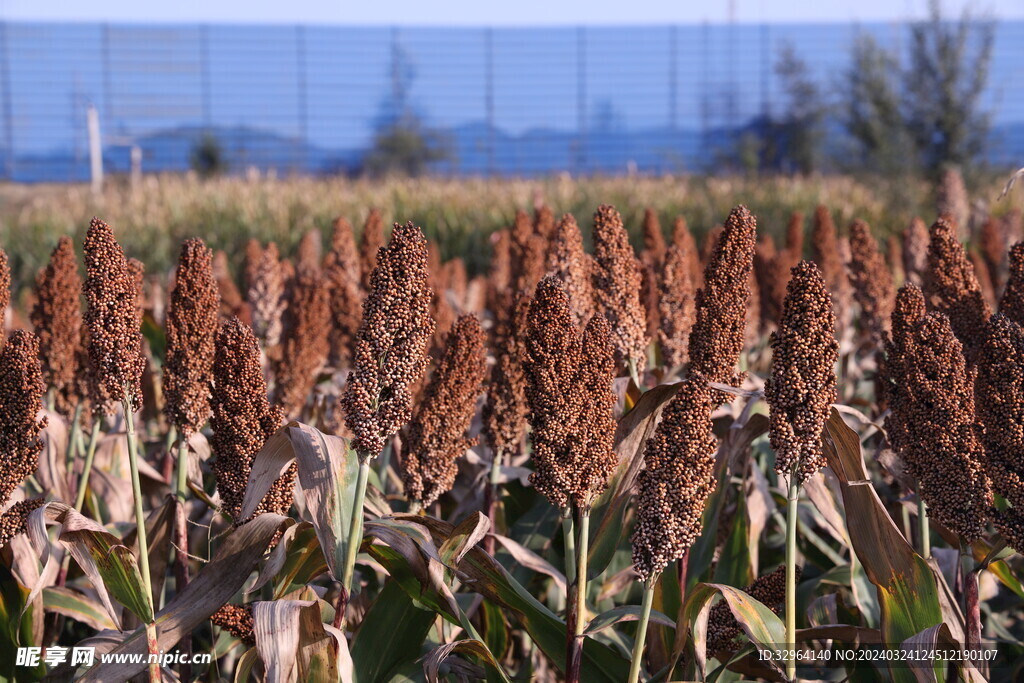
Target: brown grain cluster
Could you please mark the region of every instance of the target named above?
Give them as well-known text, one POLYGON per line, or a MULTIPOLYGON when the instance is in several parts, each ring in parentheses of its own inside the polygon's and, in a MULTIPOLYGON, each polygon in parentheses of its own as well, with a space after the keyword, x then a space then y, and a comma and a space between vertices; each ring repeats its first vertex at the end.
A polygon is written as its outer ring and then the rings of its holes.
MULTIPOLYGON (((888 407, 896 397, 897 388, 896 384, 905 372, 908 355, 912 350, 908 348, 913 332, 923 319, 927 312, 924 294, 920 287, 908 281, 898 290, 891 319, 891 334, 886 336, 884 347, 884 353, 880 356, 877 386, 879 405, 888 407)), ((886 421, 886 432, 889 443, 896 452, 900 452, 902 445, 908 437, 897 415, 890 413, 886 421)))
POLYGON ((287 276, 276 244, 272 242, 265 248, 260 250, 260 254, 250 271, 247 293, 247 298, 254 332, 264 343, 267 347, 273 347, 280 343, 283 327, 283 317, 287 304, 286 294, 287 284, 287 276))
MULTIPOLYGON (((891 414, 886 423, 890 439, 904 461, 906 471, 918 481, 918 491, 935 519, 970 542, 982 536, 992 497, 983 467, 982 427, 975 416, 974 391, 974 371, 967 367, 961 344, 954 334, 949 319, 940 312, 927 313, 915 323, 911 312, 904 323, 899 300, 893 320, 893 339, 887 346, 886 368, 888 375, 891 414)), ((910 311, 918 309, 920 302, 911 290, 906 298, 910 311)))
MULTIPOLYGON (((756 241, 756 219, 745 206, 740 205, 732 210, 704 272, 704 285, 696 294, 696 316, 689 340, 689 356, 692 371, 710 381, 736 386, 742 384, 743 376, 735 370, 743 348, 750 280, 756 241)), ((731 395, 716 391, 713 395, 717 402, 731 400, 731 395)))
POLYGON ((295 257, 296 273, 300 275, 320 275, 323 246, 320 230, 313 228, 304 233, 298 245, 295 257))
POLYGON ((36 276, 35 285, 36 301, 29 316, 39 341, 41 365, 45 384, 54 389, 55 409, 69 419, 80 399, 76 378, 79 372, 85 373, 88 369, 79 367, 82 320, 80 301, 82 282, 78 271, 72 238, 65 236, 60 239, 47 264, 36 276))
MULTIPOLYGON (((724 599, 713 606, 709 614, 707 626, 707 653, 712 654, 725 651, 734 652, 742 645, 737 640, 741 633, 741 627, 724 599)), ((745 592, 751 597, 763 604, 774 613, 778 614, 785 600, 786 588, 785 565, 781 565, 773 571, 756 579, 752 584, 746 587, 745 592)), ((796 581, 799 583, 803 568, 798 566, 796 570, 796 581)))
POLYGON ((213 272, 219 288, 221 313, 225 316, 237 316, 248 325, 251 321, 251 316, 249 308, 232 275, 227 254, 223 250, 219 250, 214 253, 213 264, 213 272))
POLYGON ((352 370, 340 402, 345 415, 346 426, 355 436, 353 446, 362 458, 375 457, 383 450, 384 443, 410 418, 412 398, 408 387, 420 379, 426 367, 426 352, 435 326, 428 311, 433 293, 428 285, 427 260, 427 243, 421 231, 410 222, 403 226, 395 225, 389 244, 378 252, 377 264, 371 276, 369 292, 363 304, 363 317, 357 334, 352 370))
POLYGON ((355 338, 361 317, 360 260, 351 224, 345 219, 340 217, 335 220, 332 231, 331 246, 325 260, 323 275, 328 286, 331 321, 328 338, 329 348, 328 362, 335 368, 343 368, 349 365, 355 338))
POLYGON ((409 499, 419 501, 423 507, 429 506, 452 487, 458 470, 457 461, 474 442, 467 435, 486 371, 486 354, 484 344, 484 335, 476 316, 464 315, 458 319, 448 336, 444 356, 438 364, 410 423, 403 441, 402 472, 406 495, 409 499))
POLYGON ((694 316, 694 288, 691 269, 691 253, 687 253, 685 244, 677 242, 668 247, 658 283, 658 307, 660 322, 658 337, 664 363, 668 367, 680 366, 688 360, 687 351, 688 339, 694 316))
POLYGON ((29 515, 47 501, 44 495, 34 499, 29 499, 16 502, 5 512, 0 517, 0 549, 4 548, 14 537, 27 531, 27 523, 29 515))
POLYGON ((947 315, 957 337, 964 346, 969 359, 973 357, 974 349, 984 331, 985 325, 991 313, 973 267, 963 246, 957 238, 955 227, 947 217, 940 217, 930 229, 931 238, 928 249, 928 267, 925 279, 925 291, 935 309, 947 315))
POLYGON ((851 260, 849 266, 850 276, 855 298, 860 307, 863 325, 876 343, 880 343, 884 332, 888 329, 890 316, 895 302, 895 288, 890 270, 867 223, 857 220, 850 227, 851 260))
POLYGON ((610 326, 602 316, 596 314, 581 334, 574 321, 568 296, 557 278, 545 277, 539 284, 529 309, 523 360, 533 450, 532 455, 535 472, 530 476, 535 488, 557 507, 564 508, 571 503, 578 508, 586 510, 604 489, 617 461, 612 448, 615 426, 612 412, 615 400, 611 388, 615 372, 610 326))
POLYGON ((785 284, 788 274, 788 269, 782 268, 787 260, 780 256, 771 235, 764 235, 756 244, 754 259, 754 274, 757 285, 760 302, 760 319, 758 323, 760 331, 767 332, 773 329, 781 314, 783 301, 785 294, 785 284))
POLYGON ((174 287, 170 294, 166 322, 167 348, 163 372, 164 394, 166 398, 165 413, 172 424, 176 425, 185 439, 204 425, 210 415, 210 393, 219 311, 219 294, 212 270, 212 253, 200 239, 189 239, 183 243, 175 276, 174 287))
POLYGON ((951 218, 955 237, 959 239, 956 233, 957 227, 961 230, 966 229, 970 216, 970 202, 961 172, 956 167, 950 166, 943 170, 935 189, 936 195, 936 213, 940 215, 946 214, 951 218))
POLYGON ((816 208, 811 233, 811 242, 814 259, 820 269, 826 285, 832 297, 838 329, 845 329, 851 317, 851 290, 841 252, 842 248, 838 233, 830 212, 827 207, 820 205, 816 208))
POLYGON ((672 237, 672 244, 679 246, 683 252, 689 255, 690 273, 694 291, 703 286, 703 269, 700 252, 697 247, 696 241, 689 229, 685 218, 678 216, 674 221, 672 237))
MULTIPOLYGON (((214 459, 212 465, 224 511, 238 523, 244 521, 239 518, 253 459, 268 439, 280 427, 284 417, 281 409, 268 403, 266 385, 260 362, 260 352, 257 340, 250 328, 236 318, 232 318, 223 323, 217 337, 213 370, 214 382, 211 404, 212 409, 211 424, 213 430, 211 444, 214 459)), ((286 514, 291 505, 296 471, 294 463, 274 484, 259 505, 255 514, 266 512, 286 514)))
POLYGON ((221 628, 226 630, 237 638, 251 645, 255 643, 254 624, 251 604, 239 605, 225 604, 210 616, 210 621, 221 628))
POLYGON ((712 395, 703 376, 691 373, 664 409, 661 421, 645 446, 644 457, 645 469, 640 472, 637 483, 636 508, 637 517, 632 538, 632 556, 634 567, 642 580, 658 576, 670 562, 682 558, 700 534, 700 521, 707 499, 714 487, 714 464, 717 447, 711 423, 712 395))
POLYGON ((110 414, 127 393, 131 398, 133 410, 138 410, 142 402, 141 377, 146 361, 141 351, 142 339, 138 287, 121 248, 108 225, 94 217, 87 233, 84 245, 85 264, 87 276, 84 287, 87 303, 85 319, 89 334, 89 358, 94 375, 92 403, 95 410, 110 414))
POLYGON ((1020 325, 1024 325, 1024 242, 1017 242, 1011 248, 1009 254, 1009 272, 1006 286, 999 305, 999 312, 1020 325))
POLYGON ((594 313, 594 299, 591 275, 594 266, 592 257, 584 251, 582 234, 572 214, 564 214, 556 225, 551 241, 548 259, 548 272, 561 280, 570 300, 577 325, 583 327, 594 313))
POLYGON ((374 208, 370 210, 363 227, 359 248, 359 255, 361 266, 361 284, 364 290, 369 290, 371 286, 371 275, 377 263, 378 253, 385 243, 385 226, 380 210, 374 208))
POLYGON ((496 459, 503 459, 517 449, 525 431, 527 419, 526 382, 521 362, 522 352, 522 338, 525 333, 529 302, 528 298, 522 297, 515 302, 512 312, 496 316, 494 339, 494 361, 488 385, 487 396, 482 413, 482 433, 484 441, 496 459))
POLYGON ((329 349, 328 335, 330 330, 331 315, 327 282, 318 272, 305 271, 297 274, 285 316, 284 331, 281 356, 274 368, 276 385, 275 400, 284 410, 287 417, 299 417, 309 395, 316 384, 319 372, 327 360, 329 349))
POLYGON ((613 206, 601 204, 595 214, 593 232, 594 250, 593 287, 597 311, 607 319, 611 326, 618 363, 631 362, 640 373, 646 363, 646 311, 640 299, 642 279, 641 269, 620 216, 613 206))
POLYGON ((831 300, 822 275, 814 263, 803 261, 793 268, 778 329, 771 337, 772 353, 771 376, 765 384, 765 398, 770 408, 770 442, 776 453, 776 472, 787 475, 796 468, 801 483, 825 466, 821 435, 836 396, 835 366, 839 347, 835 337, 835 319, 831 300))
POLYGON ((11 272, 7 252, 0 248, 0 342, 2 342, 6 326, 6 314, 10 303, 11 295, 11 272))
POLYGON ((985 468, 994 492, 1002 496, 1012 506, 1002 511, 993 510, 993 521, 1010 546, 1020 551, 1024 548, 1024 332, 1019 325, 1001 314, 991 317, 977 357, 976 402, 978 419, 984 427, 985 468))
POLYGON ((35 472, 43 445, 40 434, 47 424, 46 418, 38 418, 42 408, 42 397, 45 391, 38 355, 38 342, 34 335, 22 330, 16 330, 11 334, 0 353, 0 510, 7 503, 13 491, 29 476, 35 472))
POLYGON ((923 286, 928 266, 928 247, 930 238, 927 226, 920 217, 915 217, 903 232, 902 247, 902 258, 904 274, 907 281, 919 286, 923 286))
POLYGON ((642 225, 642 230, 644 250, 651 256, 653 264, 660 265, 664 260, 665 254, 667 246, 657 213, 652 208, 646 208, 642 225))
POLYGON ((1010 245, 1006 222, 990 216, 981 225, 978 236, 978 249, 984 263, 994 290, 998 291, 1002 289, 1007 263, 1007 251, 1010 245))

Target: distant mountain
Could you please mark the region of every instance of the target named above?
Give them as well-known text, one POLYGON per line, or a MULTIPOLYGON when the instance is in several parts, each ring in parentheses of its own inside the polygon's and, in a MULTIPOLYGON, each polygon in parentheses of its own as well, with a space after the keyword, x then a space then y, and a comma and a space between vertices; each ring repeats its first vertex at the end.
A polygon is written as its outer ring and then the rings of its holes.
MULTIPOLYGON (((563 172, 604 174, 687 172, 710 171, 748 125, 738 130, 716 128, 704 133, 693 129, 593 130, 583 133, 536 128, 515 136, 481 123, 470 123, 442 131, 451 158, 432 166, 436 172, 448 175, 481 175, 530 176, 563 172)), ((264 171, 274 169, 279 173, 358 174, 366 149, 326 149, 290 136, 251 127, 240 126, 205 129, 199 126, 182 126, 151 133, 136 139, 143 152, 143 172, 183 172, 189 169, 191 152, 206 132, 214 136, 223 149, 231 173, 240 173, 252 166, 264 171)), ((12 160, 0 156, 0 164, 13 166, 13 180, 20 182, 88 181, 89 171, 88 157, 69 149, 36 155, 20 155, 12 160)), ((1024 165, 1024 121, 995 127, 991 133, 988 160, 996 165, 1024 165)), ((126 146, 107 147, 103 160, 107 173, 129 173, 130 153, 126 146)))

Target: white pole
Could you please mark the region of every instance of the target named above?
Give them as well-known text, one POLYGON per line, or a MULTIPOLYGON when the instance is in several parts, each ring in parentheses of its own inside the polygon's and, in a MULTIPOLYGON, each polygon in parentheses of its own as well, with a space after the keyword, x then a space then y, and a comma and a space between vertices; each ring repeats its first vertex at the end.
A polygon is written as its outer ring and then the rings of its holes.
POLYGON ((142 162, 143 154, 140 146, 133 144, 130 149, 131 169, 131 187, 135 189, 141 186, 142 172, 142 162))
POLYGON ((89 143, 89 148, 91 179, 91 186, 94 194, 98 194, 102 191, 103 179, 102 145, 100 133, 99 115, 94 105, 89 104, 87 111, 87 124, 89 143))

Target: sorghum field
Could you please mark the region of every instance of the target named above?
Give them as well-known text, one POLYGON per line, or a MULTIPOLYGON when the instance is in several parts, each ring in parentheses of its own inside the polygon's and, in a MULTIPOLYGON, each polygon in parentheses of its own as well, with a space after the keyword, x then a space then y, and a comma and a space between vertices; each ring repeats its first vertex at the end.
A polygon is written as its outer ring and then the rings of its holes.
POLYGON ((0 310, 4 310, 0 377, 0 679, 23 681, 572 681, 786 680, 1011 681, 1024 666, 1024 260, 1019 190, 1000 200, 997 183, 969 199, 958 176, 948 174, 939 185, 872 186, 850 179, 615 179, 524 181, 347 181, 148 178, 140 188, 113 187, 97 198, 76 187, 0 187, 0 310), (70 655, 95 647, 91 663, 70 655))

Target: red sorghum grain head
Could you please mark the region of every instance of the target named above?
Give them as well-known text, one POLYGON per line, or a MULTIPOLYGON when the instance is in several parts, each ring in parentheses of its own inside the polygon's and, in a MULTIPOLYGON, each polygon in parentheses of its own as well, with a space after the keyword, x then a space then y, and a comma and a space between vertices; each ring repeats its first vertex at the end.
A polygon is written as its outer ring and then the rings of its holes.
POLYGON ((78 399, 76 380, 78 374, 87 370, 78 366, 81 338, 82 316, 80 302, 82 283, 78 270, 73 243, 71 237, 63 236, 59 241, 47 265, 37 273, 35 284, 36 300, 30 315, 31 321, 39 342, 44 383, 54 389, 55 407, 60 414, 70 418, 78 399))
POLYGON ((1006 230, 1007 226, 1005 222, 990 216, 981 225, 978 237, 978 248, 987 268, 993 287, 996 291, 1001 290, 1005 276, 1007 261, 1007 252, 1010 245, 1006 230))
POLYGON ((89 331, 89 354, 92 370, 95 374, 92 399, 94 409, 111 414, 127 392, 132 398, 132 407, 136 410, 142 405, 141 376, 146 362, 141 350, 142 340, 138 287, 121 248, 108 225, 94 217, 87 233, 84 248, 87 279, 84 286, 87 303, 85 321, 89 331))
POLYGON ((892 347, 899 362, 888 362, 888 370, 891 375, 890 399, 892 435, 908 474, 917 479, 918 494, 924 499, 933 518, 970 542, 982 536, 992 499, 988 481, 983 468, 984 454, 981 439, 983 430, 975 415, 974 390, 974 371, 967 367, 961 344, 954 334, 949 320, 943 313, 933 312, 926 315, 916 324, 898 324, 894 314, 892 347))
POLYGON ((784 284, 780 287, 776 281, 781 273, 783 282, 787 281, 788 271, 779 273, 777 266, 783 263, 786 259, 780 257, 771 235, 763 235, 756 245, 754 260, 754 272, 760 300, 760 330, 768 331, 774 328, 781 314, 783 300, 785 293, 784 284))
POLYGON ((521 297, 512 305, 513 309, 509 314, 496 316, 494 336, 494 355, 495 359, 487 389, 487 395, 482 414, 482 434, 485 443, 498 458, 516 451, 525 431, 527 410, 525 380, 521 362, 522 350, 522 339, 526 329, 526 319, 529 306, 529 298, 521 297))
MULTIPOLYGON (((898 290, 891 319, 891 334, 885 334, 884 352, 879 358, 878 380, 876 386, 880 406, 888 406, 894 398, 895 386, 899 379, 906 371, 904 367, 907 362, 907 342, 911 339, 913 332, 926 315, 926 304, 923 292, 917 285, 908 282, 898 290)), ((895 451, 899 452, 901 440, 908 437, 897 415, 890 413, 886 421, 886 430, 887 438, 895 451)))
POLYGON ((331 319, 329 337, 329 363, 336 368, 349 366, 353 345, 361 317, 360 261, 351 224, 343 218, 338 218, 334 224, 330 249, 325 260, 324 275, 329 292, 331 319))
POLYGON ((34 335, 22 330, 16 330, 11 334, 0 353, 0 510, 5 506, 12 492, 29 476, 35 472, 43 445, 40 434, 47 424, 46 418, 39 418, 42 407, 42 397, 45 391, 38 355, 38 342, 34 335))
POLYGON ((363 316, 357 335, 353 364, 341 401, 347 427, 354 435, 353 446, 362 458, 375 457, 382 451, 385 442, 409 419, 411 412, 410 386, 419 380, 426 367, 426 352, 435 326, 428 311, 433 293, 427 283, 427 243, 420 230, 410 222, 403 226, 395 225, 389 244, 379 251, 367 298, 363 304, 363 316))
POLYGON ((186 439, 204 425, 210 415, 210 391, 216 334, 218 330, 218 318, 219 294, 212 270, 212 253, 200 239, 189 239, 183 243, 167 312, 167 350, 163 372, 164 394, 166 398, 165 413, 172 424, 176 425, 186 439))
POLYGON ((581 327, 591 318, 594 312, 593 286, 591 281, 592 259, 584 250, 582 234, 572 214, 565 214, 557 224, 552 237, 548 259, 548 272, 561 280, 570 300, 577 325, 581 327))
POLYGON ((838 357, 838 344, 835 338, 835 320, 830 297, 822 275, 814 263, 803 261, 792 270, 778 330, 772 335, 772 353, 771 376, 765 384, 765 398, 770 408, 770 442, 776 453, 776 472, 786 475, 796 468, 802 483, 826 464, 822 447, 821 434, 836 396, 836 379, 834 367, 838 357))
POLYGON ((804 239, 804 217, 802 213, 798 212, 793 212, 790 217, 787 227, 785 248, 789 253, 790 257, 793 261, 793 265, 803 259, 804 239))
POLYGON ((529 308, 523 354, 523 365, 532 434, 534 473, 531 477, 534 486, 557 507, 564 508, 570 503, 587 509, 605 487, 616 462, 610 445, 614 434, 612 383, 614 376, 614 364, 607 322, 595 315, 582 336, 575 324, 567 295, 558 279, 546 276, 539 284, 529 308))
POLYGON ((459 318, 448 335, 444 354, 425 390, 405 435, 401 466, 406 495, 411 500, 417 500, 426 508, 452 487, 457 473, 457 461, 474 442, 466 435, 473 417, 486 370, 486 356, 483 332, 475 316, 466 315, 459 318))
POLYGON ((653 258, 653 263, 660 265, 663 261, 667 247, 658 217, 657 213, 651 208, 646 208, 642 225, 642 229, 644 250, 650 254, 653 258))
POLYGON ((935 308, 947 316, 957 337, 966 348, 968 358, 972 357, 975 345, 979 340, 991 312, 985 299, 974 269, 963 246, 956 237, 955 227, 947 217, 940 217, 931 228, 928 252, 928 267, 925 279, 925 291, 935 308))
POLYGON ((860 307, 863 324, 877 344, 881 341, 883 333, 888 329, 890 316, 895 302, 895 288, 891 273, 867 223, 857 220, 850 227, 851 260, 849 266, 850 279, 854 292, 854 296, 860 307))
POLYGON ((902 241, 902 257, 905 277, 907 281, 919 286, 923 286, 925 274, 928 267, 928 247, 930 239, 927 226, 921 218, 915 217, 904 231, 902 241))
POLYGON ((985 302, 991 310, 997 304, 994 285, 989 268, 982 254, 977 251, 968 251, 968 256, 973 268, 985 302))
POLYGON ((221 301, 221 313, 225 316, 236 316, 248 324, 251 319, 248 307, 232 275, 227 254, 223 251, 218 251, 214 253, 213 266, 214 277, 217 282, 221 301))
MULTIPOLYGON (((707 629, 707 649, 708 653, 734 652, 742 646, 738 639, 742 632, 739 624, 732 613, 727 602, 723 599, 713 606, 709 614, 707 629)), ((781 565, 772 572, 758 578, 744 590, 747 594, 770 609, 774 613, 778 614, 785 600, 786 588, 785 565, 781 565)), ((796 570, 796 581, 799 583, 803 568, 798 566, 796 570)))
POLYGON ((642 580, 659 575, 669 563, 684 556, 700 534, 700 521, 708 497, 715 487, 714 466, 717 447, 711 423, 712 397, 705 378, 695 373, 684 380, 675 396, 664 408, 661 421, 645 446, 644 467, 638 478, 636 498, 636 521, 632 538, 632 558, 635 569, 642 580))
POLYGON ((317 229, 312 229, 304 233, 298 245, 295 258, 297 275, 320 275, 323 248, 321 232, 317 229))
POLYGON ((664 264, 658 284, 659 292, 658 302, 660 325, 658 331, 658 337, 665 365, 669 367, 679 366, 687 362, 687 350, 688 338, 694 317, 694 289, 692 278, 690 258, 691 254, 686 252, 685 241, 672 244, 667 250, 664 264))
POLYGON ((1009 273, 1006 286, 999 305, 999 312, 1020 325, 1024 325, 1024 242, 1017 242, 1011 248, 1009 254, 1009 273))
POLYGON ((11 272, 7 253, 2 249, 0 249, 0 341, 2 341, 4 335, 6 324, 6 314, 10 303, 11 295, 11 272))
POLYGON ((703 266, 701 260, 701 255, 697 247, 696 241, 688 228, 685 218, 678 216, 674 222, 672 243, 681 247, 682 251, 689 254, 688 258, 690 265, 689 269, 694 291, 703 286, 703 266))
POLYGON ((253 330, 268 348, 280 343, 283 326, 283 318, 287 303, 286 293, 287 279, 276 243, 270 243, 261 253, 258 261, 252 269, 247 295, 253 330))
POLYGON ((326 362, 329 349, 328 337, 331 319, 328 283, 317 270, 298 273, 292 289, 289 304, 286 310, 281 358, 275 364, 274 371, 276 383, 275 400, 284 410, 287 417, 299 417, 310 393, 316 383, 318 374, 326 362))
MULTIPOLYGON (((236 318, 231 318, 222 324, 217 337, 213 372, 214 380, 211 403, 213 469, 224 510, 237 523, 244 521, 239 518, 253 458, 282 424, 284 417, 279 407, 269 405, 257 339, 250 328, 236 318)), ((291 505, 296 471, 294 463, 275 483, 259 505, 255 514, 266 512, 286 514, 291 505)))
POLYGON ((16 502, 5 512, 0 517, 0 549, 4 548, 15 536, 27 532, 27 521, 30 514, 46 502, 45 495, 34 499, 29 499, 16 502))
POLYGON ((237 638, 251 645, 255 644, 254 623, 251 604, 241 605, 225 604, 210 616, 210 621, 221 628, 226 630, 237 638))
POLYGON ((377 209, 371 209, 364 224, 361 236, 359 250, 362 276, 361 281, 364 290, 369 290, 371 286, 371 275, 376 265, 379 251, 385 244, 385 227, 381 212, 377 209))
MULTIPOLYGON (((689 357, 692 371, 709 381, 738 386, 744 379, 736 370, 744 343, 746 315, 756 239, 756 220, 746 207, 741 205, 732 210, 705 270, 704 285, 696 294, 696 316, 689 340, 689 357)), ((718 402, 731 400, 731 395, 716 391, 713 395, 718 402)))
POLYGON ((533 229, 536 234, 541 236, 550 241, 555 228, 555 220, 553 211, 545 203, 535 208, 533 229))
POLYGON ((984 427, 982 439, 985 449, 984 466, 994 492, 999 494, 1012 506, 1004 511, 992 511, 993 521, 1012 547, 1020 551, 1024 548, 1024 332, 1019 325, 1001 314, 997 314, 990 319, 977 356, 976 401, 978 419, 984 427))
POLYGON ((814 260, 817 264, 832 297, 838 327, 844 330, 850 319, 851 289, 847 278, 845 265, 841 253, 841 245, 837 230, 827 207, 820 205, 816 208, 811 234, 814 260))
POLYGON ((619 214, 611 205, 601 205, 594 216, 593 238, 594 242, 594 266, 592 277, 597 312, 606 317, 611 325, 618 363, 632 362, 639 372, 643 370, 646 360, 646 310, 640 299, 642 279, 641 269, 619 214))

